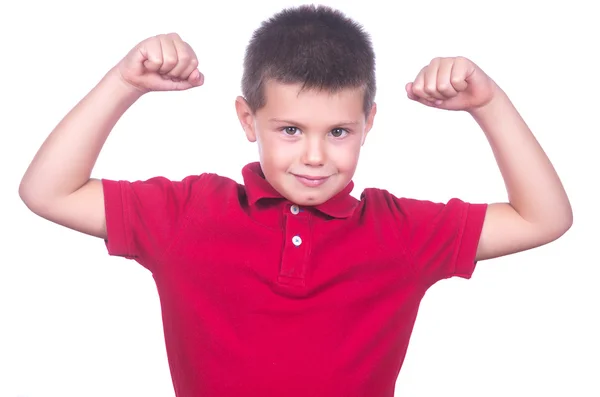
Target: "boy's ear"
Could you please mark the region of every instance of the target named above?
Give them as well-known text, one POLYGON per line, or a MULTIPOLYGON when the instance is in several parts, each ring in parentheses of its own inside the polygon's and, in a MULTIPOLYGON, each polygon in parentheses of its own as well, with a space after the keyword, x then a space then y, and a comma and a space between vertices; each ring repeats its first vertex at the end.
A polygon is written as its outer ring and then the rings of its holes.
POLYGON ((256 133, 254 127, 254 116, 247 101, 242 96, 238 96, 236 99, 235 105, 238 118, 247 138, 251 142, 256 142, 256 133))
POLYGON ((363 138, 361 143, 361 147, 364 143, 367 135, 371 129, 373 125, 375 116, 377 111, 377 107, 376 103, 373 103, 372 107, 367 117, 364 134, 363 133, 363 138))

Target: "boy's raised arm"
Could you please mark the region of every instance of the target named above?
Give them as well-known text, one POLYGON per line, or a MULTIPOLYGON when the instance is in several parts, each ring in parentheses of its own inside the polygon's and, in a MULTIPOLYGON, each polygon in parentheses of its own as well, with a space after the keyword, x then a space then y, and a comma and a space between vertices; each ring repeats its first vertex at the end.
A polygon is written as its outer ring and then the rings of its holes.
POLYGON ((482 129, 489 142, 505 183, 508 195, 508 202, 488 205, 475 260, 489 259, 538 247, 558 239, 571 227, 573 215, 569 199, 553 166, 540 145, 505 93, 478 67, 465 57, 450 58, 436 58, 419 73, 414 81, 406 86, 409 98, 429 106, 447 110, 463 110, 469 112, 482 129))
POLYGON ((24 203, 36 214, 48 220, 81 232, 106 239, 105 209, 101 181, 90 178, 93 167, 110 132, 127 109, 144 94, 151 91, 163 91, 184 90, 203 84, 203 75, 197 70, 198 60, 191 47, 175 34, 169 34, 152 37, 138 44, 63 118, 41 146, 24 175, 19 186, 19 194, 24 203))

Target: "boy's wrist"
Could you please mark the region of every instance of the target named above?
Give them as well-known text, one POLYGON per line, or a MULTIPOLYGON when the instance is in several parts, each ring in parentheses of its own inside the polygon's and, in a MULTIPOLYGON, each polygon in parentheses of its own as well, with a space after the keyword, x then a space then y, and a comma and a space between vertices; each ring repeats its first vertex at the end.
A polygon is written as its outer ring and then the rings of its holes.
POLYGON ((138 89, 137 89, 130 84, 123 80, 123 79, 119 72, 115 67, 108 72, 104 77, 101 82, 101 84, 107 87, 109 91, 119 99, 127 101, 135 102, 145 93, 138 89))
POLYGON ((484 105, 469 111, 472 117, 478 120, 484 119, 497 112, 499 108, 505 107, 506 105, 510 103, 506 94, 498 85, 494 83, 493 85, 494 89, 494 93, 491 100, 484 105))

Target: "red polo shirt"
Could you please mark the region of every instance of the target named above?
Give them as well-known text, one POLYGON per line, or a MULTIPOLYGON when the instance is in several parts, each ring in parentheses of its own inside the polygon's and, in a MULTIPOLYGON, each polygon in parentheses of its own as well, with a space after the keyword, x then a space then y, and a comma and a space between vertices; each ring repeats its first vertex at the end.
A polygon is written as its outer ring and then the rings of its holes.
POLYGON ((243 168, 244 185, 209 172, 174 182, 161 177, 135 182, 103 180, 105 198, 108 254, 134 259, 153 273, 160 298, 166 346, 174 387, 178 397, 282 396, 291 397, 392 397, 421 300, 426 290, 438 280, 455 276, 470 278, 475 266, 475 255, 487 205, 471 204, 455 199, 443 204, 397 197, 381 189, 365 189, 359 201, 351 196, 352 183, 330 201, 313 208, 298 207, 280 196, 265 180, 257 162, 243 168))

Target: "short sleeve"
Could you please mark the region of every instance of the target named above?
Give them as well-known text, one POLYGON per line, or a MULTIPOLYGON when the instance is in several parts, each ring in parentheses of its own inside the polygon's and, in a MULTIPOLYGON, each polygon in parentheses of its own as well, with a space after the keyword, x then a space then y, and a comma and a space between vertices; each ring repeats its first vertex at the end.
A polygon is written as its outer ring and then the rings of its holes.
POLYGON ((476 266, 476 254, 488 204, 478 204, 470 203, 454 198, 445 203, 438 203, 429 201, 403 198, 391 197, 391 206, 405 242, 405 249, 408 257, 416 271, 422 276, 428 285, 432 285, 440 280, 452 277, 471 278, 476 266))
POLYGON ((172 181, 163 177, 157 177, 142 181, 128 182, 130 181, 102 179, 104 197, 107 237, 105 243, 110 256, 119 256, 135 260, 147 268, 151 270, 174 239, 197 195, 201 193, 204 175, 193 175, 179 181, 172 181))

